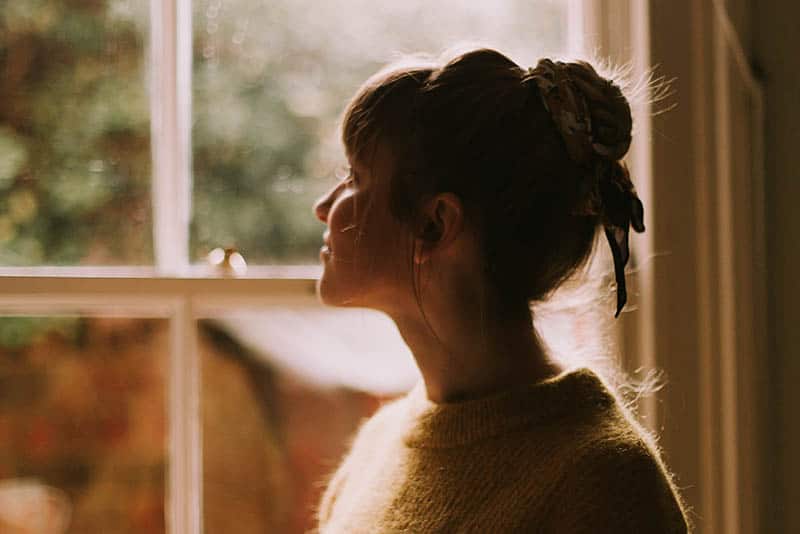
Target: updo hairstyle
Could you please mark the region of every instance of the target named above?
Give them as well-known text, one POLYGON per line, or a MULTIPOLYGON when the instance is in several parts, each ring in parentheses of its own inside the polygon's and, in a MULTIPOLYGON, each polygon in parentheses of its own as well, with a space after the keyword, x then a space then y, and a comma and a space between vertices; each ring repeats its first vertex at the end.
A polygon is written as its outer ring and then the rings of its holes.
POLYGON ((535 69, 525 69, 495 50, 479 49, 461 55, 442 65, 422 64, 384 70, 367 81, 347 107, 343 122, 343 141, 349 156, 367 165, 379 144, 388 147, 391 160, 390 208, 393 215, 416 229, 423 200, 443 191, 456 194, 463 203, 467 219, 476 227, 485 260, 485 274, 503 302, 541 301, 588 260, 598 228, 604 227, 615 258, 619 284, 619 259, 627 261, 627 228, 632 221, 636 230, 643 231, 641 205, 622 161, 631 141, 631 110, 619 87, 598 75, 587 62, 557 63, 543 59, 535 69))

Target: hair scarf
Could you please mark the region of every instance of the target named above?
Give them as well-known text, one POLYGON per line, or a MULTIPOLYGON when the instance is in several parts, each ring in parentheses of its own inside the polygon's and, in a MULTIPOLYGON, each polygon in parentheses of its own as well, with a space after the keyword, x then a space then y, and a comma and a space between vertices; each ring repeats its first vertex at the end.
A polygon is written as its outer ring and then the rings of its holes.
MULTIPOLYGON (((628 150, 631 140, 628 132, 613 143, 604 142, 593 135, 591 116, 583 91, 593 90, 591 83, 601 79, 590 65, 582 62, 566 63, 542 59, 534 69, 529 69, 527 79, 534 80, 545 108, 550 114, 566 146, 567 152, 572 160, 588 170, 583 188, 588 199, 578 212, 582 215, 603 215, 604 232, 612 252, 617 290, 617 305, 615 317, 618 317, 627 300, 627 294, 624 270, 630 255, 628 241, 630 225, 639 233, 644 232, 643 207, 625 170, 621 172, 609 171, 610 166, 602 162, 615 162, 622 158, 628 150), (607 209, 609 202, 626 204, 611 210, 607 209)), ((609 86, 613 82, 605 81, 609 86)))

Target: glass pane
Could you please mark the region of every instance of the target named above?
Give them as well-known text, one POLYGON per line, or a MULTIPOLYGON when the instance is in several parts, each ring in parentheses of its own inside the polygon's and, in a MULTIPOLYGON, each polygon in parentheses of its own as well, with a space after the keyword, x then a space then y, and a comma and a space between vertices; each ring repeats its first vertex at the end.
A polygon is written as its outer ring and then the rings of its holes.
POLYGON ((87 2, 60 0, 3 1, 0 11, 0 199, 0 265, 149 264, 152 260, 150 200, 150 142, 147 91, 144 66, 148 3, 140 0, 103 0, 87 2))
POLYGON ((191 256, 201 261, 212 248, 233 246, 239 249, 249 263, 317 263, 322 227, 311 214, 311 202, 332 183, 328 179, 343 158, 335 132, 336 120, 355 88, 397 52, 421 52, 436 53, 460 41, 480 42, 498 47, 524 65, 534 66, 539 57, 566 51, 566 3, 549 0, 505 0, 489 2, 405 0, 397 1, 352 0, 337 2, 286 0, 255 2, 248 0, 195 0, 193 15, 194 42, 193 91, 193 221, 191 231, 191 256))
POLYGON ((203 424, 204 524, 207 533, 222 532, 235 523, 239 534, 271 532, 302 534, 314 527, 313 508, 318 502, 323 482, 338 463, 359 422, 378 408, 379 402, 409 390, 419 374, 393 323, 384 315, 363 310, 325 309, 311 300, 291 305, 221 316, 201 322, 199 344, 202 357, 203 424), (296 335, 300 332, 314 332, 313 336, 296 335))
POLYGON ((6 317, 0 317, 0 533, 165 533, 165 370, 169 340, 167 320, 150 319, 58 317, 6 317))

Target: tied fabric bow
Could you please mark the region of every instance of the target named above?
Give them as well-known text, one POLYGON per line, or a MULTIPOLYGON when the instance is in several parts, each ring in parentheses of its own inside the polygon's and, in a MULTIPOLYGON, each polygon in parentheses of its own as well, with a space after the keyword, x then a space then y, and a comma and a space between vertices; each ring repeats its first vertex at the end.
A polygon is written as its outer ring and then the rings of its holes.
MULTIPOLYGON (((617 115, 629 118, 630 112, 627 103, 610 81, 604 81, 606 88, 612 90, 609 96, 596 87, 599 76, 589 64, 581 62, 565 63, 542 59, 534 69, 529 69, 528 76, 535 82, 545 108, 550 114, 564 142, 570 159, 587 169, 585 182, 582 188, 587 201, 577 212, 582 215, 602 215, 605 235, 612 253, 617 289, 617 305, 615 317, 618 317, 627 300, 627 294, 624 270, 630 256, 628 241, 630 226, 639 233, 644 232, 644 210, 624 165, 613 165, 625 155, 630 145, 630 122, 618 127, 603 125, 603 136, 594 135, 592 128, 592 111, 586 101, 585 94, 607 101, 613 106, 625 106, 625 112, 617 115)), ((607 119, 613 116, 606 111, 600 118, 607 119)))

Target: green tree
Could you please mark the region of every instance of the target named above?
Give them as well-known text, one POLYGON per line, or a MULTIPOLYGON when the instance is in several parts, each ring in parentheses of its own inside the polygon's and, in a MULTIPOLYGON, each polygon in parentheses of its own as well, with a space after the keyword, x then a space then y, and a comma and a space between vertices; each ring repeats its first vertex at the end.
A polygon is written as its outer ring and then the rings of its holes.
POLYGON ((33 0, 24 2, 4 2, 0 11, 0 152, 0 265, 21 265, 94 263, 101 264, 142 264, 152 262, 150 199, 150 135, 144 71, 144 14, 124 9, 124 2, 33 0))

